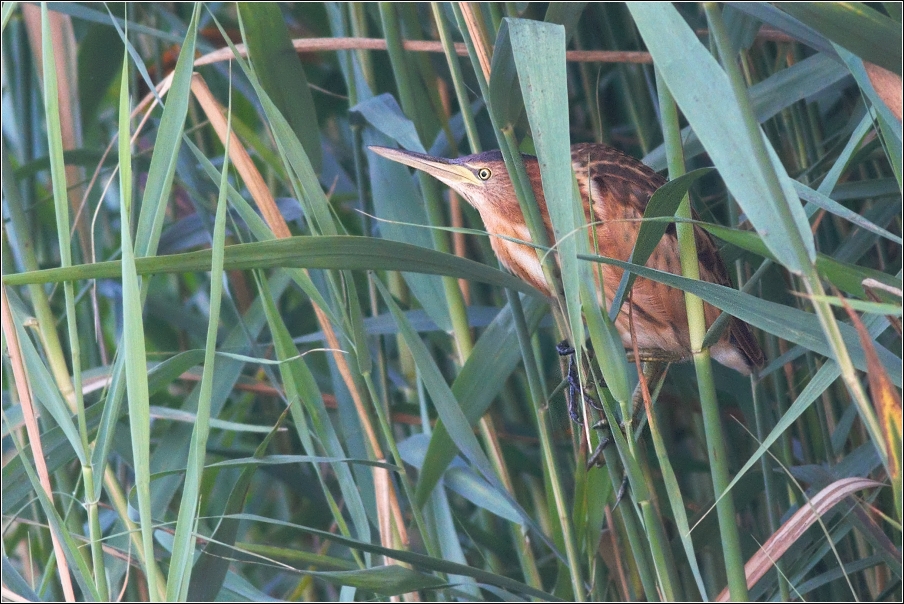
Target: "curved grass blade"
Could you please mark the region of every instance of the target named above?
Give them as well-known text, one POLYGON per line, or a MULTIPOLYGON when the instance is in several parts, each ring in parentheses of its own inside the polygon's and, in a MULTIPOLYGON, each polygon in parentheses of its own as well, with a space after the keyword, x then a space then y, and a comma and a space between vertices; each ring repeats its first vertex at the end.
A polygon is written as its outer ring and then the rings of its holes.
MULTIPOLYGON (((856 491, 883 486, 882 483, 862 478, 849 478, 837 481, 824 489, 796 512, 760 549, 745 565, 748 587, 752 587, 774 564, 808 527, 817 522, 822 515, 856 491)), ((728 593, 726 589, 717 597, 715 601, 728 601, 728 593)))
MULTIPOLYGON (((734 479, 724 491, 727 492, 738 483, 769 448, 773 445, 825 390, 829 388, 841 374, 841 370, 837 362, 830 360, 821 367, 767 436, 763 440, 759 447, 736 474, 734 479)), ((871 336, 874 340, 889 326, 888 320, 881 316, 874 315, 866 317, 864 321, 871 336)), ((840 450, 840 444, 835 446, 833 437, 833 446, 834 450, 840 450)), ((856 414, 852 413, 849 420, 852 421, 856 414)), ((856 409, 856 405, 851 405, 852 412, 856 409)))
POLYGON ((560 602, 562 600, 549 593, 536 589, 505 576, 473 567, 404 550, 395 550, 367 542, 356 541, 328 532, 301 525, 256 515, 242 513, 223 517, 252 522, 259 522, 293 529, 308 534, 318 536, 337 544, 362 551, 385 556, 410 564, 416 568, 437 572, 470 576, 483 583, 497 586, 512 592, 546 601, 560 602))
MULTIPOLYGON (((232 245, 225 248, 224 268, 228 270, 288 267, 319 269, 364 270, 393 270, 452 276, 509 288, 524 293, 539 295, 537 291, 516 277, 471 260, 408 244, 367 237, 343 236, 320 237, 300 236, 278 240, 232 245)), ((114 261, 74 266, 68 269, 48 269, 4 276, 3 281, 9 285, 17 285, 120 277, 122 273, 120 263, 114 261)), ((135 259, 137 275, 209 271, 211 264, 211 250, 204 250, 188 253, 135 259)))

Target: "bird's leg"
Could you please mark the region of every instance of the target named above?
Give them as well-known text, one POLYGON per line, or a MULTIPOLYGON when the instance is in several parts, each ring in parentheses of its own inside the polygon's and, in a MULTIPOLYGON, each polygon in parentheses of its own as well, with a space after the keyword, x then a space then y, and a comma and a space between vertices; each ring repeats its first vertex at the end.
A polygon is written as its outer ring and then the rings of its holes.
MULTIPOLYGON (((562 370, 569 415, 573 421, 580 425, 584 424, 580 405, 585 402, 598 411, 603 411, 602 407, 581 382, 577 366, 577 353, 567 340, 563 340, 555 347, 562 361, 562 370)), ((661 351, 644 351, 639 352, 644 380, 640 380, 632 395, 631 416, 620 421, 619 428, 628 435, 643 407, 643 382, 647 384, 651 391, 655 392, 663 379, 669 363, 678 359, 661 351)), ((605 449, 612 441, 611 435, 604 435, 588 459, 587 467, 602 466, 602 456, 605 449)), ((597 430, 609 430, 609 423, 605 417, 591 427, 597 430)), ((593 350, 587 350, 591 355, 593 350)))
POLYGON ((556 347, 557 352, 565 364, 562 367, 563 378, 565 381, 565 392, 569 415, 575 423, 582 424, 582 418, 575 400, 577 391, 579 391, 578 378, 575 366, 574 365, 575 349, 571 347, 567 340, 562 340, 556 347))
POLYGON ((587 403, 597 410, 602 410, 600 404, 586 390, 580 379, 577 369, 576 351, 566 339, 556 345, 557 354, 564 359, 568 359, 562 369, 566 388, 566 396, 569 414, 573 421, 579 425, 584 424, 579 401, 587 403))

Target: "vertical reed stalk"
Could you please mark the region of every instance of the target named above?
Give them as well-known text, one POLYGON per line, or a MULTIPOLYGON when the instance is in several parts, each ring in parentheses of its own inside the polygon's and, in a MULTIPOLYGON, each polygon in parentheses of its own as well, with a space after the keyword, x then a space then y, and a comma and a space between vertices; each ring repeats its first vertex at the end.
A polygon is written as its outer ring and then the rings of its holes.
MULTIPOLYGON (((706 330, 702 299, 685 292, 690 337, 706 436, 707 450, 714 489, 725 563, 732 599, 746 601, 748 597, 733 497, 725 491, 729 481, 728 458, 713 377, 709 348, 702 348, 706 330)), ((677 114, 674 103, 663 80, 659 79, 658 84, 662 114, 664 136, 669 167, 669 178, 674 179, 685 173, 684 160, 677 114)), ((683 275, 696 280, 700 279, 699 268, 693 224, 679 221, 676 225, 683 275)), ((677 218, 691 219, 689 196, 685 196, 676 214, 677 218)))

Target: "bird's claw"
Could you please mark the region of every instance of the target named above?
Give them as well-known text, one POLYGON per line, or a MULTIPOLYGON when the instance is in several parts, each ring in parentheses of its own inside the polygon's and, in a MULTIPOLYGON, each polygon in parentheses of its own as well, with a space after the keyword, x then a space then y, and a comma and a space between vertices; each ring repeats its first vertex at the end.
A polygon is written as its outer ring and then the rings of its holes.
POLYGON ((622 480, 620 487, 617 492, 615 502, 612 509, 614 511, 618 506, 624 497, 627 491, 629 484, 627 474, 622 480))
MULTIPOLYGON (((594 466, 602 467, 605 462, 603 458, 603 454, 606 448, 612 443, 613 439, 612 435, 603 435, 593 452, 588 459, 587 466, 588 470, 594 466)), ((604 417, 591 427, 596 430, 611 430, 611 425, 604 417)), ((621 422, 617 425, 623 434, 629 434, 633 421, 633 417, 630 422, 621 422)))
POLYGON ((605 449, 610 443, 612 439, 608 436, 602 437, 594 451, 588 459, 587 464, 587 471, 596 466, 602 467, 606 461, 602 457, 605 449))
POLYGON ((563 357, 571 356, 575 354, 575 349, 571 346, 567 340, 563 340, 556 345, 556 349, 558 354, 563 357))

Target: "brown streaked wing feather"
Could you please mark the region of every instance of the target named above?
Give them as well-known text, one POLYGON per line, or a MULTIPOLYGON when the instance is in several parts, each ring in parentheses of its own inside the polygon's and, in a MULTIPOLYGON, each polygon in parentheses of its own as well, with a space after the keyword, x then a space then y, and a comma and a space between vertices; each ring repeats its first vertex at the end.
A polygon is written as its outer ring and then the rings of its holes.
POLYGON ((624 195, 618 198, 628 201, 635 211, 642 215, 651 195, 667 181, 663 177, 635 158, 613 148, 595 144, 586 143, 571 146, 572 161, 578 174, 587 170, 586 177, 599 183, 602 189, 615 190, 624 195))
MULTIPOLYGON (((650 197, 660 187, 666 183, 666 179, 638 160, 610 147, 588 143, 572 145, 572 160, 582 192, 586 195, 589 191, 583 190, 593 182, 604 198, 593 202, 594 220, 604 221, 606 216, 601 216, 596 202, 611 196, 627 204, 639 218, 643 215, 650 197)), ((707 232, 698 227, 694 228, 702 279, 732 288, 731 282, 714 242, 707 232)), ((733 317, 726 335, 752 366, 762 366, 765 356, 747 324, 733 317)), ((669 226, 664 237, 669 240, 667 245, 677 247, 675 227, 669 226)), ((627 259, 630 249, 620 254, 603 254, 627 259)), ((637 229, 631 229, 634 233, 629 245, 632 250, 637 229)), ((692 219, 698 219, 697 214, 692 212, 692 219)))

